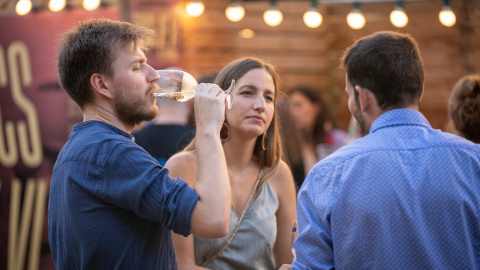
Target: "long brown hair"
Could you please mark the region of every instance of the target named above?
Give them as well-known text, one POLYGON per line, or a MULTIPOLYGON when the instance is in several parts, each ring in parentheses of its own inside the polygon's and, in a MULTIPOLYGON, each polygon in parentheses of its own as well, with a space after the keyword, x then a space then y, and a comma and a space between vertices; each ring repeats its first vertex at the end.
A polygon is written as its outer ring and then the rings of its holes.
MULTIPOLYGON (((282 148, 282 144, 279 131, 276 109, 276 105, 274 102, 274 112, 272 121, 267 129, 267 145, 266 150, 262 150, 262 142, 263 134, 257 137, 257 138, 253 152, 253 156, 257 159, 260 165, 264 170, 264 176, 259 185, 261 187, 269 175, 273 174, 277 168, 283 154, 282 148)), ((251 57, 237 59, 231 62, 224 67, 215 78, 214 83, 218 85, 223 89, 227 89, 234 78, 236 81, 251 70, 259 68, 266 70, 272 77, 275 88, 275 102, 279 93, 278 85, 279 83, 279 78, 277 73, 272 65, 264 62, 260 59, 251 57)), ((185 147, 183 151, 195 151, 196 138, 194 138, 189 145, 185 147)))

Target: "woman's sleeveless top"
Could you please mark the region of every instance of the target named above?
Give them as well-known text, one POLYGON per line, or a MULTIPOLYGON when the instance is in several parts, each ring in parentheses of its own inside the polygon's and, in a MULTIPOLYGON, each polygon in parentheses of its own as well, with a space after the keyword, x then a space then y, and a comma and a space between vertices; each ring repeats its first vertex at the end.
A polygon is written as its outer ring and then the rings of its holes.
MULTIPOLYGON (((279 206, 279 202, 276 194, 268 181, 261 190, 259 195, 247 211, 234 238, 225 251, 204 267, 211 269, 223 270, 234 269, 253 269, 257 270, 268 269, 276 269, 273 251, 277 234, 277 226, 276 213, 279 206)), ((200 237, 194 236, 194 248, 196 264, 201 265, 215 254, 222 249, 231 237, 238 222, 239 218, 232 207, 230 218, 229 232, 225 237, 217 239, 205 239, 200 237)))

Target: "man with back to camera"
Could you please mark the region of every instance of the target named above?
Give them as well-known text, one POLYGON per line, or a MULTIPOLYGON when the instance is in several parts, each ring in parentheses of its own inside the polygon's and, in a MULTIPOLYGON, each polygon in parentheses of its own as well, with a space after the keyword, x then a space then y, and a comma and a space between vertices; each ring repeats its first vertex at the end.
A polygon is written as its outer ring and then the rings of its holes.
POLYGON ((84 122, 75 125, 68 141, 60 153, 53 170, 49 204, 49 241, 56 269, 177 269, 171 231, 186 236, 191 233, 207 238, 218 238, 227 234, 231 203, 230 189, 226 164, 219 134, 224 119, 225 95, 218 86, 211 84, 200 84, 196 91, 195 105, 198 145, 198 180, 194 191, 182 180, 169 177, 168 170, 161 167, 148 153, 135 143, 131 133, 135 126, 146 120, 152 120, 159 111, 155 103, 156 82, 159 78, 154 69, 148 65, 144 52, 153 37, 153 31, 129 23, 106 20, 91 20, 82 22, 64 35, 60 48, 58 66, 61 86, 82 109, 84 122))
POLYGON ((292 266, 284 265, 282 269, 480 269, 480 146, 452 134, 434 130, 426 119, 418 110, 424 82, 423 64, 417 44, 411 36, 394 32, 378 32, 359 40, 347 50, 343 58, 343 64, 346 69, 346 91, 349 110, 356 119, 364 137, 357 139, 314 166, 299 192, 297 208, 299 235, 294 244, 296 255, 292 266))

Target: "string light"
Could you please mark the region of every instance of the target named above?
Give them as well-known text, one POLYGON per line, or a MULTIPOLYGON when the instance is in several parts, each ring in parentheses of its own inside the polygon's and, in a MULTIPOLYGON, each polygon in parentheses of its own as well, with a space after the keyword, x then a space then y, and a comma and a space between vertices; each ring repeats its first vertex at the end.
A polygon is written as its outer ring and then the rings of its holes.
POLYGON ((280 12, 276 6, 276 2, 275 0, 271 0, 271 5, 269 9, 264 12, 263 18, 266 24, 273 27, 278 26, 283 20, 283 15, 281 11, 280 12))
POLYGON ((100 0, 83 0, 82 2, 82 6, 85 10, 90 11, 96 10, 99 6, 100 6, 101 2, 100 0))
POLYGON ((444 4, 442 9, 439 14, 439 19, 442 24, 447 27, 451 27, 455 25, 456 21, 456 17, 452 10, 450 6, 449 0, 443 0, 444 4))
POLYGON ((50 0, 48 6, 49 10, 53 12, 59 12, 64 9, 66 4, 66 0, 50 0))
POLYGON ((350 13, 347 16, 347 24, 348 24, 350 28, 357 30, 362 29, 364 26, 366 22, 365 18, 362 13, 360 9, 360 4, 358 3, 354 3, 354 6, 350 13))
MULTIPOLYGON (((323 17, 318 8, 318 0, 311 0, 311 7, 303 14, 303 20, 305 25, 311 28, 318 28, 323 22, 323 17)), ((347 22, 350 28, 357 30, 361 29, 365 26, 366 20, 360 9, 360 2, 353 2, 353 8, 347 16, 347 22)), ((264 12, 263 17, 266 24, 273 27, 282 23, 283 19, 283 14, 276 6, 276 0, 270 0, 271 4, 269 9, 264 12)), ((404 1, 400 0, 390 14, 390 21, 396 27, 400 28, 404 27, 408 24, 409 20, 404 10, 403 5, 404 1)), ((451 27, 455 25, 456 21, 456 16, 451 7, 449 0, 443 0, 443 6, 438 16, 441 24, 447 27, 451 27)), ((228 20, 235 22, 241 21, 245 16, 245 8, 235 0, 231 0, 231 4, 225 9, 225 14, 228 20)), ((187 4, 185 8, 187 14, 192 17, 199 17, 204 13, 205 7, 201 0, 191 0, 187 4)), ((23 16, 29 13, 33 9, 38 11, 38 6, 33 7, 32 0, 18 0, 15 6, 15 11, 18 15, 23 16)), ((52 12, 58 12, 66 8, 72 8, 69 4, 68 0, 49 0, 48 7, 52 12)), ((90 11, 98 9, 98 7, 104 5, 103 0, 82 0, 82 5, 85 10, 90 11)), ((336 1, 334 0, 327 0, 328 3, 336 1)), ((346 0, 339 1, 345 3, 346 0)), ((383 0, 389 2, 392 0, 383 0)), ((378 0, 380 3, 382 0, 378 0)))
POLYGON ((225 12, 227 19, 233 22, 237 22, 241 21, 244 17, 245 15, 245 11, 243 7, 235 0, 233 0, 229 7, 226 8, 225 12))
POLYGON ((393 25, 399 28, 405 27, 408 23, 408 18, 403 8, 403 1, 399 1, 398 3, 397 1, 397 5, 395 8, 390 14, 390 20, 393 25))
POLYGON ((32 7, 32 2, 29 0, 19 0, 16 5, 15 9, 17 14, 21 16, 28 14, 31 11, 32 7))
POLYGON ((323 22, 323 18, 317 7, 317 1, 315 0, 311 0, 311 6, 308 11, 305 12, 303 16, 303 20, 306 26, 310 27, 311 28, 315 28, 319 27, 322 23, 323 22))
POLYGON ((201 1, 197 0, 193 0, 186 5, 186 13, 192 17, 198 17, 202 15, 205 9, 205 7, 203 3, 201 1))

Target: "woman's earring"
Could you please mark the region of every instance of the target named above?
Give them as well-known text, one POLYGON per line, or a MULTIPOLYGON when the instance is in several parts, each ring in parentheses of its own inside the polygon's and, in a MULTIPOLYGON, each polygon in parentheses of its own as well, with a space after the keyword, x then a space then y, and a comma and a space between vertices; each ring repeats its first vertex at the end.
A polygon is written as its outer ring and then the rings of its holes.
POLYGON ((227 141, 230 137, 230 130, 228 125, 225 121, 222 125, 220 132, 220 137, 222 142, 223 142, 227 141))
POLYGON ((262 150, 264 150, 264 152, 267 148, 267 132, 265 131, 262 138, 262 150))

